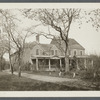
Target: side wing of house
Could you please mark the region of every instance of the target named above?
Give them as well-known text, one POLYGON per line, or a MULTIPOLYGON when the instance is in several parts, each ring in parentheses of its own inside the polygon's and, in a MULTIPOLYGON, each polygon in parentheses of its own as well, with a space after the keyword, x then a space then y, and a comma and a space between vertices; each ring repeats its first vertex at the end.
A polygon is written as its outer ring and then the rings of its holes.
MULTIPOLYGON (((69 56, 74 56, 74 55, 78 56, 82 56, 85 55, 85 51, 84 47, 81 46, 77 41, 73 39, 69 39, 69 43, 67 53, 69 56)), ((58 39, 54 39, 51 41, 51 45, 52 44, 56 45, 59 49, 60 51, 61 49, 59 48, 62 48, 64 54, 65 49, 65 45, 63 41, 58 39)))
POLYGON ((77 56, 84 56, 85 54, 85 49, 79 44, 73 44, 75 45, 70 45, 69 48, 69 55, 72 56, 76 55, 77 56))
POLYGON ((30 62, 31 63, 30 57, 31 55, 31 49, 30 48, 26 48, 24 51, 22 58, 22 62, 25 63, 26 63, 30 62))

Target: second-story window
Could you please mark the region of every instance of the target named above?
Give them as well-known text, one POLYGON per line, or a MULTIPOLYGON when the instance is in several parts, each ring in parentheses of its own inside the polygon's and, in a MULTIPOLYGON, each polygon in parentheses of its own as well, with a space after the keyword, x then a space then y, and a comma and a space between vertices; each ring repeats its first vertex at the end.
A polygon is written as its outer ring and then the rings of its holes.
POLYGON ((54 50, 51 50, 51 54, 54 55, 54 50))
POLYGON ((36 49, 36 55, 39 55, 39 49, 36 49))
POLYGON ((83 55, 82 51, 80 51, 80 55, 83 55))
POLYGON ((76 49, 74 52, 74 55, 76 55, 76 49))
POLYGON ((57 50, 55 50, 55 55, 57 55, 57 50))

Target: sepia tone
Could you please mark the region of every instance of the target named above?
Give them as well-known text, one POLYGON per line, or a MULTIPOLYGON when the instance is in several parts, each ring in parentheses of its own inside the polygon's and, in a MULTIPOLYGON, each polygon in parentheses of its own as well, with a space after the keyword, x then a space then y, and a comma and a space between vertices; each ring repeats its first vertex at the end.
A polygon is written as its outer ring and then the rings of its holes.
MULTIPOLYGON (((85 25, 84 26, 88 24, 89 27, 85 29, 84 34, 89 34, 88 31, 90 25, 95 32, 99 33, 100 29, 100 9, 85 9, 67 8, 53 9, 55 8, 50 9, 44 8, 35 9, 29 8, 31 9, 0 9, 0 65, 0 91, 75 91, 88 90, 86 91, 93 90, 100 90, 100 51, 99 47, 96 49, 95 44, 99 45, 99 43, 94 41, 93 47, 89 49, 94 48, 93 50, 98 50, 97 53, 91 51, 91 49, 87 54, 86 49, 91 45, 88 45, 88 43, 91 39, 90 38, 93 34, 92 32, 91 35, 86 42, 84 37, 83 41, 82 41, 81 37, 82 39, 81 32, 79 37, 77 33, 74 34, 80 39, 81 43, 75 38, 73 38, 74 35, 70 36, 72 28, 79 29, 81 30, 83 24, 85 25), (84 46, 81 44, 83 42, 84 46)), ((89 35, 85 36, 86 37, 89 35)))

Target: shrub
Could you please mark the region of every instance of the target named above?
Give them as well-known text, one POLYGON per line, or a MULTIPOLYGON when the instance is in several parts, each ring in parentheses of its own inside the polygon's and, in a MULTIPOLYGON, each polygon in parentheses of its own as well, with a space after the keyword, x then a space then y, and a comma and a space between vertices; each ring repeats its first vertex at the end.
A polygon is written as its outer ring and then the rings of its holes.
POLYGON ((27 62, 28 63, 24 63, 21 67, 21 70, 24 71, 30 71, 32 66, 31 67, 31 63, 27 62))

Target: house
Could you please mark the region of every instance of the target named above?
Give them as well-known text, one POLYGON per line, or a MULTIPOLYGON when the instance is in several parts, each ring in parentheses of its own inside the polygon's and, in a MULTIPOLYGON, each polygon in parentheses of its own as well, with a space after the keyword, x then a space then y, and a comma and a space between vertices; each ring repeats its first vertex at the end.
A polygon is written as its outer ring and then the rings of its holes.
MULTIPOLYGON (((60 69, 60 67, 64 66, 64 56, 62 52, 53 44, 43 44, 39 43, 39 35, 36 36, 36 40, 35 42, 26 44, 25 47, 23 56, 21 57, 22 59, 23 64, 29 62, 27 63, 31 63, 32 64, 32 68, 30 69, 35 70, 40 70, 51 71, 55 71, 60 69)), ((15 52, 13 55, 12 53, 12 60, 14 63, 14 59, 17 57, 15 52)))
MULTIPOLYGON (((66 67, 63 65, 65 65, 65 61, 64 58, 65 60, 64 52, 63 52, 65 49, 65 45, 63 41, 58 39, 53 39, 50 44, 41 44, 39 41, 39 35, 36 36, 36 41, 35 41, 31 43, 26 44, 25 46, 24 53, 22 57, 22 60, 23 64, 29 62, 27 63, 31 63, 32 67, 31 65, 32 69, 31 67, 32 70, 49 71, 57 71, 61 68, 62 68, 66 67)), ((69 41, 68 52, 67 52, 69 56, 70 57, 69 62, 71 65, 71 60, 73 57, 74 56, 81 58, 79 59, 83 58, 81 59, 88 57, 85 55, 85 51, 84 47, 81 46, 78 42, 73 39, 69 39, 69 41)), ((12 55, 12 56, 13 61, 16 57, 15 55, 16 53, 12 55)), ((86 68, 86 60, 85 58, 83 66, 84 65, 86 68)), ((77 68, 79 68, 78 66, 80 65, 78 64, 77 63, 77 68)))
MULTIPOLYGON (((69 38, 68 47, 67 55, 68 53, 69 57, 73 57, 74 55, 82 57, 83 56, 85 56, 85 48, 79 44, 76 40, 69 38)), ((52 44, 56 45, 60 50, 61 48, 63 52, 65 49, 65 45, 64 41, 63 41, 59 38, 55 38, 51 41, 51 45, 52 44)))

